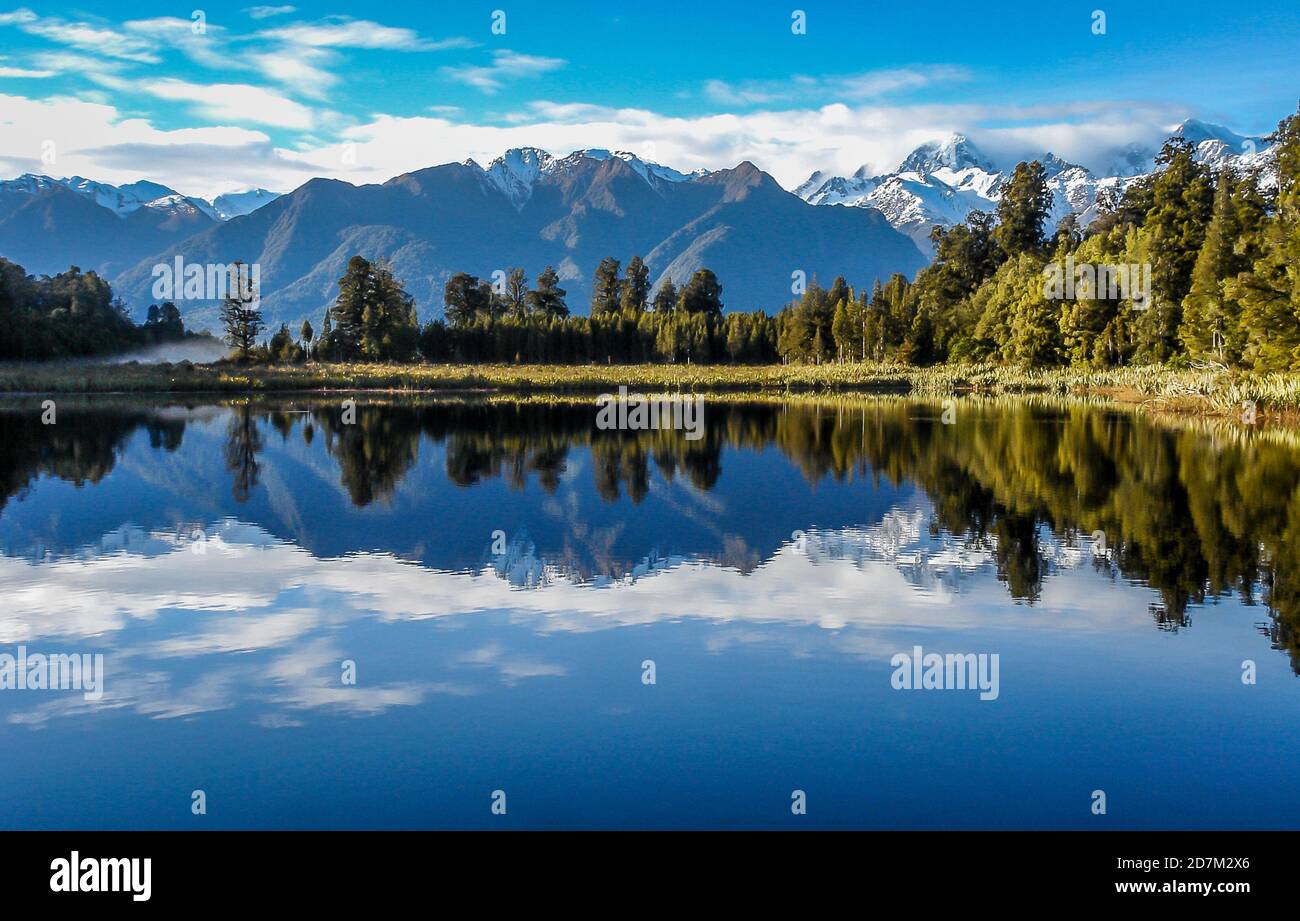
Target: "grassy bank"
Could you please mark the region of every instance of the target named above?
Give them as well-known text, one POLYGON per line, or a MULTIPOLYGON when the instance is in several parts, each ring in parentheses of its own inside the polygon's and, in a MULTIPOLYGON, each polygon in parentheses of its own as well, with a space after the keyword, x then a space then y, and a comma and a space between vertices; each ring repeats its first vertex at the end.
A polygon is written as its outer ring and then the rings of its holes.
POLYGON ((618 365, 601 366, 312 364, 288 366, 182 365, 17 365, 0 368, 0 392, 17 393, 236 393, 286 391, 400 391, 441 393, 478 392, 508 394, 593 394, 616 391, 619 386, 646 392, 673 390, 702 393, 910 393, 924 395, 976 393, 1001 394, 1040 393, 1057 395, 1092 394, 1169 411, 1230 413, 1239 411, 1243 401, 1254 401, 1262 412, 1300 415, 1300 374, 1248 374, 1218 370, 1175 371, 1149 367, 1092 371, 1069 369, 1030 371, 993 365, 949 365, 925 369, 878 363, 746 366, 618 365))

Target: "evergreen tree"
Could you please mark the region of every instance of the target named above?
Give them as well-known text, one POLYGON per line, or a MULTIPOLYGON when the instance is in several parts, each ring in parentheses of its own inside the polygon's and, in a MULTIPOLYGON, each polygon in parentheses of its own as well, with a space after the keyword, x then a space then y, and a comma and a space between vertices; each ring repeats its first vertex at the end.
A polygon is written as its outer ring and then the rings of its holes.
POLYGON ((650 283, 650 275, 649 270, 639 255, 634 255, 628 264, 622 288, 621 299, 621 310, 637 313, 645 311, 649 303, 650 283))
POLYGON ((619 278, 620 261, 611 257, 605 257, 597 266, 593 279, 590 315, 594 317, 617 312, 619 307, 622 283, 619 278))
POLYGON ((565 302, 566 291, 558 286, 558 276, 553 267, 549 266, 538 276, 536 288, 528 294, 528 304, 531 311, 542 314, 550 319, 560 319, 568 316, 569 311, 565 302))
POLYGON ((695 272, 681 291, 678 298, 678 309, 687 314, 703 316, 709 322, 721 320, 723 305, 721 299, 722 287, 716 276, 710 269, 702 268, 695 272))
POLYGON ((507 275, 505 286, 504 299, 507 314, 517 319, 524 317, 528 311, 528 287, 526 275, 523 269, 517 267, 510 269, 507 275))
POLYGON ((1240 356, 1242 344, 1239 334, 1240 308, 1235 301, 1225 296, 1223 283, 1251 266, 1233 251, 1242 233, 1232 199, 1234 186, 1232 174, 1225 168, 1218 177, 1212 215, 1193 269, 1190 290, 1184 302, 1180 340, 1191 358, 1211 358, 1219 362, 1236 361, 1240 356))
POLYGON ((1003 190, 997 209, 998 225, 993 235, 1004 251, 1011 256, 1027 253, 1039 253, 1043 248, 1043 230, 1052 202, 1052 195, 1046 184, 1046 173, 1040 161, 1018 163, 1011 178, 1003 190))
POLYGON ((653 300, 653 309, 656 314, 663 315, 670 315, 675 311, 678 299, 678 291, 671 278, 664 278, 653 300))
POLYGON ((444 287, 444 315, 451 326, 468 326, 481 316, 491 316, 492 311, 491 304, 493 293, 489 283, 462 271, 449 278, 444 287))
POLYGON ((1225 285, 1226 294, 1240 302, 1247 337, 1242 361, 1259 370, 1280 370, 1300 367, 1300 273, 1296 268, 1300 263, 1300 117, 1300 113, 1285 118, 1273 138, 1277 148, 1278 190, 1274 214, 1264 224, 1259 234, 1258 255, 1250 269, 1225 285))
MULTIPOLYGON (((228 292, 220 310, 220 315, 225 334, 225 341, 237 351, 241 359, 248 359, 264 326, 259 299, 255 292, 248 298, 244 298, 239 286, 233 286, 228 292)), ((232 268, 237 271, 241 263, 236 262, 232 268)))
POLYGON ((392 274, 391 269, 383 262, 373 263, 360 256, 354 256, 349 262, 344 274, 338 281, 339 291, 332 309, 333 333, 330 348, 333 357, 348 360, 362 359, 371 360, 406 359, 414 353, 418 329, 414 301, 392 274))
POLYGON ((1208 170, 1194 160, 1192 146, 1183 138, 1174 138, 1166 143, 1157 159, 1158 169, 1151 185, 1151 206, 1138 233, 1139 252, 1145 257, 1128 260, 1140 264, 1151 261, 1154 299, 1137 322, 1139 358, 1147 361, 1164 362, 1180 350, 1178 335, 1182 320, 1182 305, 1191 288, 1191 277, 1213 209, 1214 188, 1208 170))

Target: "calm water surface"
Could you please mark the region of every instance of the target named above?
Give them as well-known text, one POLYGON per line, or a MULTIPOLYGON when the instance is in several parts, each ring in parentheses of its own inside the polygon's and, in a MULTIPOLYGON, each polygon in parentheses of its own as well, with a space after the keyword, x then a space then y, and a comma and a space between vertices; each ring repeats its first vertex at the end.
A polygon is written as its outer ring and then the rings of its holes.
POLYGON ((107 674, 101 700, 73 691, 0 690, 0 825, 9 828, 607 828, 710 827, 989 828, 1300 828, 1300 683, 1296 680, 1300 588, 1300 441, 1287 434, 1159 424, 1114 409, 1024 401, 960 401, 953 426, 934 404, 896 399, 706 406, 706 437, 597 431, 593 405, 360 400, 350 425, 340 404, 288 398, 232 402, 60 399, 56 425, 42 425, 38 399, 0 402, 0 652, 102 653, 107 674), (891 658, 920 645, 927 652, 999 655, 998 698, 967 690, 894 690, 891 658), (808 815, 791 814, 791 791, 806 791, 808 815), (191 814, 191 791, 206 792, 207 815, 191 814), (493 790, 506 791, 507 815, 490 813, 493 790), (1106 791, 1107 814, 1092 814, 1093 790, 1106 791))

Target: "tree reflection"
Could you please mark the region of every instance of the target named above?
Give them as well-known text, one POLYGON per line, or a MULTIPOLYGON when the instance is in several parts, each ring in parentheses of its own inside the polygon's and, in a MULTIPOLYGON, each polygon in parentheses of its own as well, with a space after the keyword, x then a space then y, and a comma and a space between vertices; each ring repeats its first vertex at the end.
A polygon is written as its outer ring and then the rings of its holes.
MULTIPOLYGON (((1160 595, 1149 616, 1161 630, 1187 627, 1190 607, 1230 592, 1269 611, 1268 639, 1300 661, 1300 441, 1202 425, 1157 423, 1117 409, 1024 400, 962 401, 953 424, 944 425, 936 404, 891 399, 819 402, 709 403, 704 438, 689 442, 680 431, 601 431, 590 402, 535 403, 443 402, 377 398, 358 400, 351 422, 340 403, 313 403, 307 412, 272 400, 245 400, 227 406, 224 459, 236 501, 246 502, 260 480, 266 438, 285 444, 296 432, 307 451, 328 455, 351 502, 357 507, 394 500, 401 482, 421 463, 440 462, 449 481, 467 489, 495 478, 518 490, 558 491, 567 473, 589 463, 593 490, 606 502, 644 503, 658 479, 667 485, 682 477, 698 490, 712 490, 725 474, 724 452, 777 448, 812 486, 823 480, 917 486, 931 499, 930 528, 989 555, 1012 598, 1036 604, 1052 576, 1054 547, 1104 535, 1105 549, 1093 565, 1118 577, 1144 582, 1160 595)), ((41 475, 76 483, 98 483, 111 472, 129 437, 142 428, 154 450, 177 451, 185 431, 185 413, 163 413, 147 404, 77 404, 60 405, 57 425, 42 426, 38 404, 16 403, 2 413, 7 436, 0 444, 0 511, 41 475)), ((614 550, 617 527, 584 534, 582 548, 556 547, 554 554, 585 554, 595 571, 614 576, 627 567, 614 550)), ((708 557, 748 573, 763 555, 743 537, 720 532, 708 557)))
POLYGON ((233 473, 232 494, 237 502, 244 503, 250 497, 252 489, 258 485, 260 468, 257 457, 263 446, 262 437, 251 407, 245 403, 233 408, 227 432, 224 454, 226 469, 233 473))

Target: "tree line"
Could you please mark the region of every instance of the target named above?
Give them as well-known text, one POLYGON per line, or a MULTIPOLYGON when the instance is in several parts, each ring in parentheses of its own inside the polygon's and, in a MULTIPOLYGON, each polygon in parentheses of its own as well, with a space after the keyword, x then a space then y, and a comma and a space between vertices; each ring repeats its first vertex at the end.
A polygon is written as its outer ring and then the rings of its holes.
POLYGON ((523 269, 512 268, 493 283, 466 273, 455 273, 444 286, 445 318, 419 325, 414 302, 385 263, 354 255, 339 282, 339 295, 324 314, 319 332, 306 320, 296 340, 285 323, 261 346, 257 341, 265 327, 258 304, 233 291, 221 308, 227 343, 244 359, 296 362, 311 359, 326 361, 386 361, 588 363, 594 362, 769 363, 777 360, 775 319, 762 312, 724 314, 721 282, 711 270, 702 267, 679 289, 667 278, 652 295, 648 267, 635 255, 622 274, 619 259, 605 258, 596 269, 590 316, 572 316, 557 271, 548 266, 530 288, 523 269))
POLYGON ((150 306, 144 324, 136 324, 121 299, 115 297, 108 282, 93 271, 84 272, 76 265, 54 276, 32 276, 17 264, 0 257, 0 360, 30 361, 106 355, 188 337, 179 309, 171 302, 150 306))
POLYGON ((1053 197, 1041 162, 1018 163, 993 214, 974 210, 963 223, 933 229, 934 260, 911 280, 900 273, 857 289, 841 276, 825 287, 815 277, 777 314, 724 312, 722 283, 709 268, 698 269, 680 289, 667 277, 655 287, 642 257, 602 259, 594 272, 589 316, 572 316, 556 268, 547 266, 530 287, 523 268, 510 268, 490 280, 457 272, 444 285, 445 317, 419 326, 411 300, 385 266, 354 256, 314 347, 306 323, 300 344, 282 326, 270 357, 455 362, 628 363, 632 362, 733 363, 887 361, 924 365, 952 361, 987 361, 1025 366, 1111 367, 1132 364, 1215 364, 1259 370, 1300 368, 1300 364, 1300 114, 1283 119, 1275 133, 1277 182, 1267 182, 1258 167, 1242 171, 1199 163, 1189 142, 1173 137, 1157 156, 1157 170, 1123 189, 1103 188, 1096 218, 1084 228, 1074 213, 1048 229, 1053 197), (1064 267, 1093 273, 1130 265, 1148 272, 1150 295, 1070 278, 1061 294, 1047 280, 1064 267))
MULTIPOLYGON (((1026 366, 1108 367, 1131 364, 1216 364, 1264 371, 1300 368, 1300 128, 1299 113, 1283 120, 1274 134, 1277 182, 1267 182, 1259 170, 1211 169, 1181 137, 1166 142, 1152 174, 1099 196, 1097 217, 1084 228, 1074 213, 1047 229, 1053 199, 1040 161, 1018 163, 993 214, 973 211, 962 224, 932 229, 934 260, 911 280, 901 274, 856 289, 841 275, 826 288, 815 277, 779 313, 724 311, 723 286, 713 271, 700 267, 680 288, 668 277, 655 286, 643 258, 603 258, 594 272, 589 316, 571 316, 559 273, 549 266, 530 285, 521 267, 496 273, 492 281, 457 272, 444 285, 444 317, 420 325, 413 300, 385 262, 352 257, 318 331, 305 321, 295 336, 284 323, 268 337, 258 302, 233 293, 220 307, 226 342, 244 359, 276 361, 595 362, 735 363, 885 361, 922 365, 953 361, 988 361, 1026 366), (1067 285, 1067 297, 1052 291, 1045 278, 1061 267, 1143 266, 1152 280, 1149 300, 1102 285, 1067 285)), ((173 304, 154 305, 146 322, 138 327, 104 279, 74 267, 56 276, 33 277, 0 258, 0 358, 27 360, 110 353, 186 334, 173 304)))

